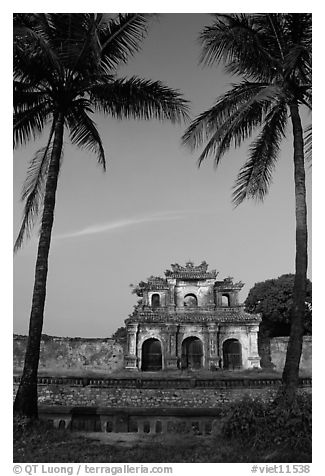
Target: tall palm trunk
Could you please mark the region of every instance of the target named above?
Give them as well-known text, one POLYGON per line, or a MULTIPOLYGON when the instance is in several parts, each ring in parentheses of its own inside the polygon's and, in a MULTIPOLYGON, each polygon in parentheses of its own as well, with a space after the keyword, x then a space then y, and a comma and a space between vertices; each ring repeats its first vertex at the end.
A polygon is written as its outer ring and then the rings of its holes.
POLYGON ((14 404, 14 413, 24 415, 33 418, 38 418, 37 397, 37 377, 40 349, 40 344, 43 325, 43 317, 46 293, 46 286, 48 266, 48 258, 50 247, 52 229, 54 218, 55 200, 62 148, 64 127, 64 117, 61 112, 55 120, 55 124, 53 146, 49 167, 44 200, 44 205, 35 271, 35 278, 29 327, 29 334, 27 344, 23 373, 21 381, 14 404))
POLYGON ((302 350, 306 292, 307 262, 307 213, 306 200, 305 177, 303 134, 299 112, 298 104, 295 102, 290 105, 290 110, 293 129, 294 145, 294 169, 295 191, 296 225, 296 248, 295 277, 293 295, 293 303, 291 319, 291 326, 290 335, 283 374, 283 384, 282 393, 284 400, 290 403, 293 401, 298 385, 299 371, 299 366, 302 350))

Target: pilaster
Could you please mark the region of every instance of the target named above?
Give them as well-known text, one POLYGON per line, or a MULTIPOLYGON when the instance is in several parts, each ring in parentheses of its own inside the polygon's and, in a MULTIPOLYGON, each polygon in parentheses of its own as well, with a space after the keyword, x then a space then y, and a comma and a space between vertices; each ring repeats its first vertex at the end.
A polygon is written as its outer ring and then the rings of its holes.
POLYGON ((137 347, 137 340, 138 324, 134 323, 130 323, 127 327, 127 354, 125 358, 125 368, 131 370, 138 370, 137 365, 137 357, 136 353, 137 347))

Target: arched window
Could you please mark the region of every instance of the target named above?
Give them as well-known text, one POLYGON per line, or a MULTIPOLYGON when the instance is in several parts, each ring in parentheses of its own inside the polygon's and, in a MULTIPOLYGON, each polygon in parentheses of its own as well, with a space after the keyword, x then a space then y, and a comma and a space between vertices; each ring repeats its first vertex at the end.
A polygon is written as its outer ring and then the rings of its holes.
POLYGON ((197 297, 193 294, 187 294, 184 298, 184 307, 197 307, 198 303, 197 302, 197 297))
POLYGON ((223 294, 222 297, 222 306, 225 307, 229 307, 230 305, 230 298, 228 294, 223 294))
POLYGON ((160 307, 160 295, 158 294, 153 294, 151 298, 151 304, 153 309, 158 308, 156 307, 160 307))

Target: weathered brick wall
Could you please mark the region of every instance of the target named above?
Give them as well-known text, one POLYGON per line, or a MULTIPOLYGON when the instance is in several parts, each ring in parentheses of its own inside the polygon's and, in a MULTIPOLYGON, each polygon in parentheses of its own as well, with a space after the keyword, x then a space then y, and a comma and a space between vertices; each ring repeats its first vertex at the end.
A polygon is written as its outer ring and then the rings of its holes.
MULTIPOLYGON (((81 387, 77 386, 61 385, 38 385, 39 405, 80 406, 109 407, 143 407, 154 408, 169 407, 196 408, 194 407, 216 408, 222 404, 235 401, 242 398, 245 395, 253 397, 259 397, 265 400, 268 400, 275 396, 278 386, 271 386, 260 388, 224 388, 214 389, 210 388, 182 389, 147 389, 125 388, 100 388, 92 386, 81 387)), ((311 387, 305 387, 304 391, 311 392, 311 387)), ((17 391, 18 385, 14 383, 14 391, 17 391)))
MULTIPOLYGON (((110 373, 116 370, 123 368, 124 355, 122 346, 110 338, 104 339, 95 339, 73 338, 43 336, 41 343, 39 370, 40 374, 56 375, 57 374, 63 375, 67 374, 86 375, 100 373, 110 373)), ((13 363, 14 373, 20 373, 23 366, 27 337, 15 335, 13 343, 13 363)))
MULTIPOLYGON (((270 347, 271 357, 271 361, 275 366, 275 370, 282 371, 284 367, 287 347, 288 343, 289 337, 276 337, 271 339, 270 347)), ((311 375, 312 367, 312 336, 304 336, 303 341, 303 346, 301 359, 300 364, 300 370, 307 372, 311 375)))
MULTIPOLYGON (((40 374, 54 375, 69 375, 73 374, 77 375, 108 374, 123 368, 124 362, 124 354, 123 347, 111 338, 101 339, 69 338, 44 336, 41 342, 39 370, 40 374)), ((276 371, 282 371, 284 366, 288 337, 276 337, 271 340, 271 359, 276 371)), ((22 370, 26 345, 27 336, 19 336, 15 335, 13 345, 13 366, 15 374, 19 374, 22 370)), ((312 362, 312 338, 309 336, 305 336, 303 346, 300 369, 311 374, 312 362)))

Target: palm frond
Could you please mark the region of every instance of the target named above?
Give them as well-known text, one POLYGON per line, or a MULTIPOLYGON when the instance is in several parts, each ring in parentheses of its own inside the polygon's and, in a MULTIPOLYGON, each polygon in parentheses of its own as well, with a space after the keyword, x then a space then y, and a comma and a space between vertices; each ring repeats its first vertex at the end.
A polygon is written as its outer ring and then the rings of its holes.
POLYGON ((284 58, 284 77, 293 77, 296 73, 297 69, 299 69, 301 80, 307 82, 310 78, 311 67, 310 62, 310 51, 302 45, 293 45, 293 47, 288 50, 284 58))
POLYGON ((186 145, 192 149, 199 147, 205 140, 209 140, 214 132, 225 125, 225 122, 238 113, 238 111, 242 106, 252 102, 253 98, 258 98, 261 93, 268 84, 256 83, 245 81, 243 83, 237 84, 231 84, 232 88, 219 98, 213 107, 202 113, 193 121, 184 134, 182 138, 183 144, 186 145))
POLYGON ((14 247, 14 252, 17 252, 22 245, 25 238, 29 238, 33 227, 39 215, 43 203, 47 173, 52 153, 52 141, 54 130, 54 126, 53 124, 50 134, 48 142, 46 146, 37 151, 31 161, 27 172, 27 176, 24 183, 21 198, 25 203, 23 218, 22 222, 14 247))
POLYGON ((298 99, 299 102, 307 107, 309 111, 312 111, 312 96, 311 91, 302 91, 299 98, 298 99))
MULTIPOLYGON (((75 53, 73 62, 70 61, 71 74, 77 72, 83 77, 87 71, 88 76, 93 74, 99 66, 101 61, 101 56, 100 43, 98 35, 98 29, 100 26, 103 18, 103 14, 92 14, 87 18, 87 22, 85 22, 85 31, 82 40, 75 53)), ((71 48, 69 51, 71 55, 71 48)))
POLYGON ((153 15, 148 14, 131 13, 133 14, 118 14, 118 15, 108 19, 106 23, 102 22, 101 27, 98 31, 98 35, 100 42, 102 62, 107 65, 108 70, 116 68, 121 62, 125 63, 128 57, 139 51, 141 42, 145 37, 147 33, 148 21, 153 15))
POLYGON ((89 13, 52 13, 50 14, 43 14, 43 24, 45 29, 47 28, 49 32, 50 42, 54 50, 58 52, 60 64, 68 75, 72 75, 77 72, 82 75, 88 74, 98 68, 100 60, 98 39, 96 35, 96 28, 100 22, 101 14, 89 13))
POLYGON ((290 40, 290 44, 302 44, 300 45, 311 47, 312 37, 312 17, 311 13, 290 13, 283 15, 284 25, 283 25, 286 31, 286 35, 290 40))
POLYGON ((222 156, 229 150, 232 145, 236 148, 240 146, 243 141, 251 136, 255 128, 259 126, 270 106, 270 102, 257 102, 257 101, 251 104, 244 104, 238 109, 237 113, 233 114, 225 121, 223 125, 216 129, 199 157, 198 162, 199 166, 210 155, 214 155, 214 166, 217 167, 222 156))
POLYGON ((14 75, 19 78, 28 79, 29 81, 33 80, 37 83, 43 80, 49 81, 53 81, 61 70, 60 59, 58 53, 51 43, 51 38, 39 19, 47 16, 44 14, 34 14, 29 16, 29 21, 22 22, 14 27, 14 75))
POLYGON ((188 103, 179 92, 165 86, 161 82, 157 81, 145 80, 137 77, 128 78, 121 78, 95 85, 91 89, 90 94, 90 98, 96 109, 109 114, 118 119, 127 118, 131 118, 148 120, 150 119, 169 120, 173 123, 179 122, 183 120, 188 120, 188 103))
POLYGON ((67 122, 69 129, 71 142, 79 147, 87 149, 96 154, 98 159, 98 163, 106 170, 106 165, 105 154, 100 136, 95 124, 87 114, 85 110, 87 108, 85 100, 79 100, 74 102, 74 108, 70 110, 69 114, 67 117, 67 122))
POLYGON ((14 112, 14 121, 13 125, 14 141, 14 147, 24 144, 32 138, 34 139, 39 136, 42 132, 48 121, 52 113, 51 107, 49 106, 48 102, 43 100, 42 102, 38 103, 31 107, 25 110, 24 109, 14 112))
POLYGON ((287 107, 285 101, 279 101, 271 110, 265 118, 262 130, 254 142, 250 146, 248 159, 239 172, 234 188, 233 195, 233 203, 237 206, 243 202, 246 198, 253 198, 259 200, 263 200, 269 189, 272 177, 272 173, 277 159, 280 147, 280 143, 285 134, 285 129, 287 121, 287 107))
POLYGON ((13 104, 14 112, 16 113, 20 112, 20 113, 30 109, 38 105, 47 101, 47 95, 45 91, 37 90, 34 86, 29 84, 14 80, 13 89, 13 104))
POLYGON ((229 148, 232 142, 236 147, 240 145, 242 141, 248 138, 266 114, 273 101, 280 93, 277 86, 260 83, 252 83, 245 81, 237 85, 233 85, 232 89, 219 98, 216 104, 210 109, 202 114, 196 119, 192 123, 183 136, 182 140, 184 144, 189 146, 193 149, 199 146, 206 141, 208 142, 199 158, 199 165, 209 154, 215 154, 215 165, 217 165, 221 157, 229 148))
POLYGON ((226 71, 233 74, 243 75, 248 79, 268 80, 274 76, 274 69, 278 64, 278 59, 271 54, 265 43, 266 34, 265 33, 265 24, 261 23, 260 15, 246 14, 214 14, 215 20, 212 26, 206 27, 201 33, 200 38, 202 45, 201 63, 211 66, 215 63, 224 62, 226 71))

